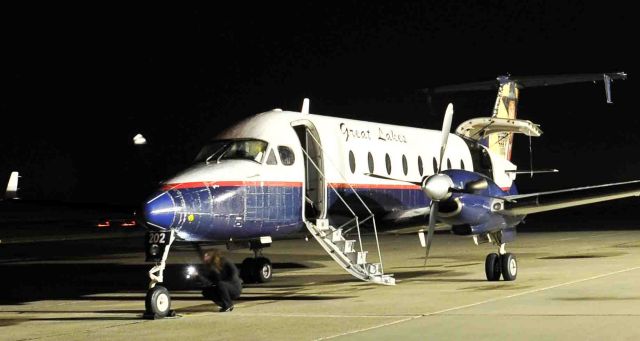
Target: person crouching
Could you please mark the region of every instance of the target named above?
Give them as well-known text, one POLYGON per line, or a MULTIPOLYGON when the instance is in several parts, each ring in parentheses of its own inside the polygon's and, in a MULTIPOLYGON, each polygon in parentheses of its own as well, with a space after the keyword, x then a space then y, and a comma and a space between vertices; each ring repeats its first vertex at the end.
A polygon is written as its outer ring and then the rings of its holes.
POLYGON ((206 287, 203 289, 202 294, 205 298, 210 299, 220 307, 220 312, 227 312, 232 311, 234 307, 233 300, 239 298, 242 291, 242 283, 239 277, 239 273, 237 267, 230 261, 222 256, 221 250, 213 249, 203 254, 203 259, 205 271, 200 277, 206 287))

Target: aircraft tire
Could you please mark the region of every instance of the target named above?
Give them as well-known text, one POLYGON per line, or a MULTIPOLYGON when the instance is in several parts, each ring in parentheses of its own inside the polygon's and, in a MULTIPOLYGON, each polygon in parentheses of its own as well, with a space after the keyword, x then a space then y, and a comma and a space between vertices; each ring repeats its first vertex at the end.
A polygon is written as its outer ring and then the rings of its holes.
POLYGON ((503 279, 506 281, 512 281, 516 279, 517 275, 517 261, 515 256, 511 253, 507 253, 501 256, 501 267, 503 279))
POLYGON ((255 259, 254 268, 254 273, 258 283, 265 283, 271 281, 272 277, 273 271, 272 265, 269 259, 264 257, 259 257, 255 259))
POLYGON ((171 302, 171 298, 168 290, 164 287, 160 285, 155 285, 153 288, 149 289, 146 296, 145 303, 146 313, 154 316, 154 318, 164 318, 170 314, 171 302))
POLYGON ((257 271, 255 270, 256 266, 256 258, 245 258, 241 265, 240 276, 242 280, 245 284, 257 283, 256 273, 257 271))
POLYGON ((501 274, 501 258, 497 253, 492 253, 487 255, 485 262, 485 269, 486 277, 488 281, 499 281, 501 274))

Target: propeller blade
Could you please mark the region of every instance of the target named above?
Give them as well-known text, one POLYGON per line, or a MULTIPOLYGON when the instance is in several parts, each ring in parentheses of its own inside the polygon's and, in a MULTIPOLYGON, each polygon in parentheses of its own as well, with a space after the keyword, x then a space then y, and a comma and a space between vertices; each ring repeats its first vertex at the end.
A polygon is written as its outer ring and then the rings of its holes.
POLYGON ((438 209, 438 201, 432 201, 429 214, 429 222, 428 231, 426 237, 426 243, 425 257, 424 266, 426 266, 427 260, 429 253, 434 234, 436 222, 436 217, 438 209))
POLYGON ((425 234, 423 229, 422 228, 419 232, 418 230, 418 235, 421 246, 422 247, 426 247, 426 239, 425 234))
POLYGON ((371 173, 363 173, 366 175, 375 178, 397 181, 407 183, 413 184, 417 186, 421 186, 422 184, 422 182, 417 182, 405 180, 398 179, 380 175, 375 174, 371 173))
POLYGON ((452 122, 452 118, 454 110, 453 109, 453 104, 449 103, 446 110, 443 122, 442 131, 442 138, 440 152, 440 158, 438 166, 438 173, 440 173, 447 144, 452 122))

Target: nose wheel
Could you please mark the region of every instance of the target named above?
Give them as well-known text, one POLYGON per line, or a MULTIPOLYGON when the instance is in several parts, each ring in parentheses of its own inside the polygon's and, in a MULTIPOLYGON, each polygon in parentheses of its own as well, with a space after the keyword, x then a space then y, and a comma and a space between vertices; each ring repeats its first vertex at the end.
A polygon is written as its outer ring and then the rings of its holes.
POLYGON ((171 298, 168 290, 164 287, 160 285, 157 285, 152 288, 148 290, 145 301, 145 315, 153 316, 153 318, 161 318, 176 314, 170 309, 171 305, 171 298))
POLYGON ((501 276, 506 281, 514 281, 517 277, 518 269, 517 260, 515 255, 504 250, 505 244, 501 244, 500 249, 500 254, 494 253, 487 255, 485 262, 485 270, 487 281, 499 281, 501 276))

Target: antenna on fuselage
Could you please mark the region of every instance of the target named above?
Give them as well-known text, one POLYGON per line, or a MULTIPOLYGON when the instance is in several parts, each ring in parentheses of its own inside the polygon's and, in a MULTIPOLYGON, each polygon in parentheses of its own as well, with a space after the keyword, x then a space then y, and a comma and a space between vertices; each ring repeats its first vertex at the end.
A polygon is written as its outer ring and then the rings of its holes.
POLYGON ((310 101, 309 98, 305 98, 304 97, 302 106, 301 111, 302 114, 309 114, 310 101))

